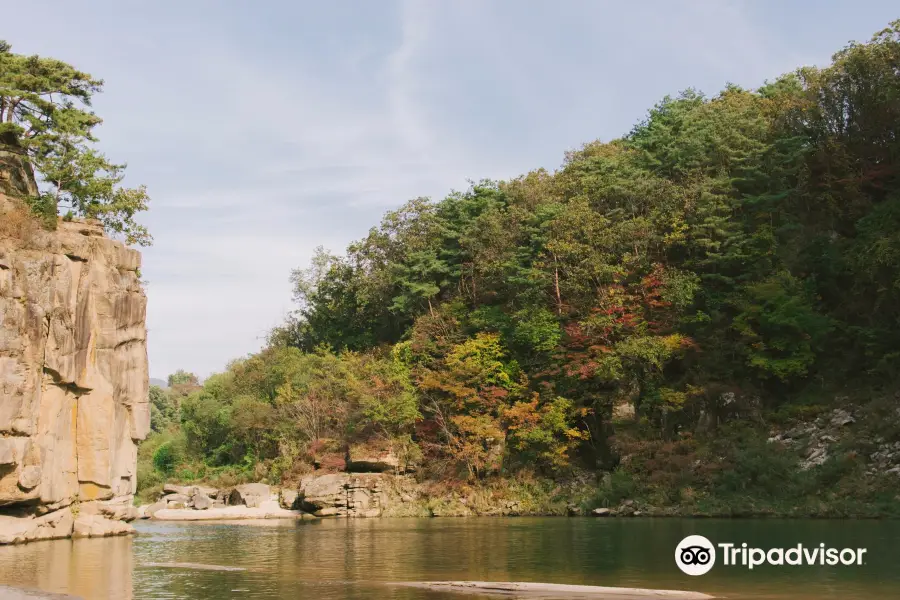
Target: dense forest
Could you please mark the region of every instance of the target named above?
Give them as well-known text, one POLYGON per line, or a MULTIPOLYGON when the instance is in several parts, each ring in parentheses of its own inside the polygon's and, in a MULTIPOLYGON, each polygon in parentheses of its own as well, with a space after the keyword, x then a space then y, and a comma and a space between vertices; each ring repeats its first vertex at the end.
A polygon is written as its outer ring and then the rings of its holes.
POLYGON ((866 43, 848 45, 824 68, 802 68, 751 91, 731 85, 712 98, 692 89, 662 100, 626 136, 572 150, 555 173, 540 169, 508 181, 480 181, 439 201, 418 198, 385 215, 381 223, 339 256, 320 249, 309 267, 292 273, 298 312, 272 334, 265 348, 202 383, 183 371, 170 378, 170 389, 152 388, 154 435, 142 451, 142 486, 171 478, 207 478, 219 474, 285 480, 314 469, 341 470, 373 452, 390 452, 423 479, 477 485, 501 478, 529 477, 551 482, 590 474, 594 505, 638 496, 659 505, 729 505, 733 512, 789 508, 819 514, 888 513, 898 504, 896 475, 872 474, 872 453, 900 439, 896 386, 900 360, 900 24, 899 20, 866 43), (820 464, 801 469, 803 455, 769 437, 797 423, 809 422, 838 408, 859 415, 854 437, 820 464))

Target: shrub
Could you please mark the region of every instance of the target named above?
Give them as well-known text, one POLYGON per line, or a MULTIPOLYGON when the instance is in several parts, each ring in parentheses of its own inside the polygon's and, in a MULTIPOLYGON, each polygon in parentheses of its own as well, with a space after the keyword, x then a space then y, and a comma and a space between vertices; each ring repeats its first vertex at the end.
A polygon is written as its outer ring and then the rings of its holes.
POLYGON ((32 215, 27 208, 20 203, 13 201, 4 203, 0 203, 0 238, 7 238, 15 240, 26 246, 31 242, 33 237, 39 228, 37 220, 32 215))
POLYGON ((637 492, 639 488, 638 482, 634 475, 624 469, 619 468, 605 476, 593 499, 588 502, 587 508, 604 507, 608 507, 617 505, 622 501, 633 497, 637 492))
POLYGON ((171 474, 182 458, 176 446, 173 442, 167 442, 160 445, 153 454, 153 464, 156 470, 167 475, 171 474))

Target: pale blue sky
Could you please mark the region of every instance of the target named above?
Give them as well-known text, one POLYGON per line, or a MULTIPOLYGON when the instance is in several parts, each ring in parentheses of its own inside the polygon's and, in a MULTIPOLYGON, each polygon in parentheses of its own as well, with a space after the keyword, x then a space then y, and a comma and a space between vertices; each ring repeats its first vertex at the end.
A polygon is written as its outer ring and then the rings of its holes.
POLYGON ((824 64, 847 40, 865 40, 900 14, 896 1, 803 0, 538 1, 512 0, 489 2, 408 0, 228 1, 28 0, 5 12, 6 38, 17 52, 56 56, 107 81, 94 107, 106 121, 99 132, 102 148, 111 158, 129 162, 128 184, 147 183, 153 204, 143 220, 155 237, 155 246, 144 251, 151 375, 160 378, 181 367, 205 376, 224 367, 227 361, 258 350, 267 331, 291 309, 290 269, 305 265, 317 245, 338 251, 378 222, 382 213, 415 196, 441 197, 471 179, 511 177, 538 167, 557 168, 565 151, 597 138, 608 140, 627 132, 660 97, 692 86, 712 95, 730 81, 750 88, 802 64, 824 64))

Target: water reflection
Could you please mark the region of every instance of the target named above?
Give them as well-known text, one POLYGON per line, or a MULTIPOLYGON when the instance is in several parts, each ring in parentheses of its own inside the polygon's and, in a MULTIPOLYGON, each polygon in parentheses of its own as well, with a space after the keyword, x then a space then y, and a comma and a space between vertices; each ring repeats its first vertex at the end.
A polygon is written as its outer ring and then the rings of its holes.
POLYGON ((44 541, 0 548, 0 582, 51 592, 72 594, 86 599, 101 598, 128 600, 133 598, 132 576, 134 568, 133 538, 129 537, 44 541))
POLYGON ((453 580, 521 581, 697 590, 732 599, 874 600, 900 597, 900 572, 895 565, 895 545, 900 539, 900 524, 893 522, 658 520, 652 519, 411 519, 333 520, 323 522, 197 523, 141 523, 136 538, 43 542, 0 549, 0 582, 95 598, 131 599, 314 598, 318 600, 385 599, 473 600, 477 598, 387 585, 392 581, 453 580), (744 542, 766 548, 802 544, 869 548, 867 565, 857 568, 811 567, 740 569, 715 569, 705 577, 691 578, 679 573, 672 558, 677 541, 694 532, 718 541, 744 542), (157 567, 149 563, 197 563, 244 568, 240 571, 213 571, 157 567))

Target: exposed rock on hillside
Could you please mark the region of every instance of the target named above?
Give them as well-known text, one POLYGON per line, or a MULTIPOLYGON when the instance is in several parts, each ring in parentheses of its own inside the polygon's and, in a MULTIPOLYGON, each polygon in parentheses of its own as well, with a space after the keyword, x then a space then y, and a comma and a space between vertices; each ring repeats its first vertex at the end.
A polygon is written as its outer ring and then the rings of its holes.
MULTIPOLYGON (((136 489, 136 445, 149 431, 148 382, 145 317, 146 299, 139 279, 140 253, 105 237, 99 222, 61 222, 54 233, 35 228, 22 235, 0 228, 0 513, 30 519, 80 502, 82 513, 93 502, 105 516, 128 519, 131 498, 136 489)), ((79 528, 84 535, 101 534, 121 528, 104 526, 97 514, 96 522, 79 528)), ((75 529, 72 519, 64 518, 53 526, 52 537, 66 537, 75 529)), ((0 195, 0 221, 21 208, 14 201, 0 195)))
POLYGON ((361 517, 376 517, 381 515, 383 510, 391 504, 391 497, 386 484, 388 476, 377 473, 367 474, 355 474, 340 473, 318 476, 309 476, 303 479, 298 490, 299 500, 291 500, 298 503, 302 508, 318 516, 361 517))

